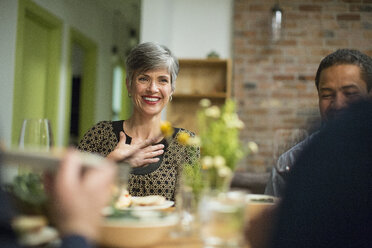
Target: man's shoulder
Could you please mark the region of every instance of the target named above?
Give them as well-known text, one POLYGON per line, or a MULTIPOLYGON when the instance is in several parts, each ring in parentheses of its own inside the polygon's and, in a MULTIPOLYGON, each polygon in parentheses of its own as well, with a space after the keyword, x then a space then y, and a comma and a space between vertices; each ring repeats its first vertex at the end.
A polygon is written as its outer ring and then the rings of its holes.
POLYGON ((290 163, 290 164, 294 163, 295 160, 299 154, 305 147, 318 133, 318 131, 313 133, 302 141, 298 143, 287 151, 282 154, 279 158, 279 161, 284 162, 285 160, 287 164, 290 163))

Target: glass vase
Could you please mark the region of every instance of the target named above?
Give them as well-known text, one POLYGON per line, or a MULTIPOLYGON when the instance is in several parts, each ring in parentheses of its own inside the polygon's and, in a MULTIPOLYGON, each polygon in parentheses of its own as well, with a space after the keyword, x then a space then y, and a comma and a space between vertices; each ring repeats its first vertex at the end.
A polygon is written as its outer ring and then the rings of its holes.
POLYGON ((245 195, 243 191, 235 191, 221 192, 217 190, 206 191, 203 195, 199 205, 200 233, 202 239, 205 247, 226 248, 241 248, 244 244, 244 234, 245 204, 244 197, 245 195))
POLYGON ((226 192, 229 190, 232 178, 232 173, 227 174, 222 176, 218 174, 218 170, 214 168, 205 171, 205 180, 206 184, 205 191, 208 192, 222 192, 220 193, 226 192))

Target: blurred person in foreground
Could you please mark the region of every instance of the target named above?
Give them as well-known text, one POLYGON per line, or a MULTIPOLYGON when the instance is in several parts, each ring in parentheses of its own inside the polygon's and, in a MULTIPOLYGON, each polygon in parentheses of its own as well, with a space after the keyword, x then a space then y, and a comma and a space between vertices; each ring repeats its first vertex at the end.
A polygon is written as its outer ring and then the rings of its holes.
POLYGON ((78 147, 81 150, 100 154, 117 162, 122 161, 129 163, 133 168, 128 180, 128 190, 131 195, 136 196, 159 195, 163 196, 168 200, 175 201, 176 190, 181 169, 184 164, 192 164, 193 155, 188 154, 188 149, 177 142, 177 137, 183 132, 193 135, 190 131, 180 128, 174 128, 170 126, 168 132, 170 137, 164 137, 161 131, 161 114, 163 110, 172 99, 179 69, 179 64, 177 59, 167 47, 152 42, 146 42, 138 45, 132 49, 128 56, 126 63, 127 76, 126 83, 128 94, 133 104, 133 111, 129 119, 117 121, 102 121, 95 125, 85 134, 78 147), (146 140, 152 140, 154 144, 150 144, 137 152, 134 156, 127 158, 123 157, 123 153, 131 146, 146 140))
MULTIPOLYGON (((109 202, 116 169, 109 161, 104 161, 100 167, 87 169, 83 173, 82 163, 78 154, 76 151, 69 151, 64 158, 59 167, 56 174, 47 178, 46 186, 47 192, 50 196, 51 204, 50 204, 52 216, 60 235, 62 241, 61 248, 82 248, 91 247, 98 237, 98 230, 102 217, 101 210, 109 202)), ((0 247, 5 248, 15 247, 20 247, 17 243, 17 238, 11 226, 11 222, 15 215, 14 210, 10 204, 5 192, 0 189, 0 247)))
MULTIPOLYGON (((331 120, 345 107, 356 100, 372 95, 372 59, 359 51, 351 49, 340 49, 324 57, 318 68, 315 79, 315 83, 318 93, 320 115, 323 124, 331 120)), ((273 167, 271 175, 265 189, 265 194, 281 197, 283 194, 286 182, 285 176, 292 167, 305 146, 317 135, 317 131, 307 138, 290 149, 279 157, 278 161, 275 161, 278 165, 273 167)))
POLYGON ((372 119, 372 99, 365 99, 352 105, 340 113, 334 120, 330 120, 309 143, 298 158, 289 176, 285 193, 277 213, 277 223, 274 227, 273 237, 269 247, 274 248, 321 248, 340 247, 347 248, 351 247, 366 248, 372 247, 372 119))
POLYGON ((283 197, 279 205, 267 209, 248 224, 246 231, 246 237, 252 248, 334 248, 338 247, 349 248, 355 247, 362 248, 372 248, 372 127, 372 99, 362 99, 339 112, 337 117, 327 122, 303 149, 289 175, 283 197))

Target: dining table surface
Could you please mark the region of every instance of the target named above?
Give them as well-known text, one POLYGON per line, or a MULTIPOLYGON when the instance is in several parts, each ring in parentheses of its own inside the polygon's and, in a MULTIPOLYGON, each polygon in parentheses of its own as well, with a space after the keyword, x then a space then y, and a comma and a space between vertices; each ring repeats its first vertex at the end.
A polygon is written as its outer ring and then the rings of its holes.
MULTIPOLYGON (((276 199, 276 203, 260 202, 256 202, 250 203, 246 206, 246 210, 245 221, 248 225, 255 225, 245 230, 245 235, 250 235, 249 241, 245 239, 245 241, 241 248, 249 248, 262 247, 264 241, 262 238, 266 239, 267 238, 265 234, 261 233, 264 229, 264 232, 268 231, 267 226, 268 223, 272 223, 271 216, 267 219, 256 219, 262 212, 268 209, 272 209, 278 203, 279 199, 276 199), (248 242, 250 241, 254 242, 251 244, 248 242), (254 223, 251 221, 255 219, 254 223)), ((162 239, 154 245, 146 246, 146 248, 201 248, 205 247, 201 238, 200 231, 196 224, 195 229, 184 233, 176 228, 172 230, 162 239)), ((173 206, 169 208, 164 209, 160 210, 166 212, 172 212, 176 210, 173 206)), ((251 195, 260 198, 264 197, 264 195, 251 195)))
MULTIPOLYGON (((167 237, 159 243, 155 245, 148 247, 149 248, 204 248, 202 240, 197 236, 199 235, 190 235, 192 236, 176 237, 171 237, 169 236, 167 237)), ((252 248, 250 245, 246 243, 242 248, 252 248)))

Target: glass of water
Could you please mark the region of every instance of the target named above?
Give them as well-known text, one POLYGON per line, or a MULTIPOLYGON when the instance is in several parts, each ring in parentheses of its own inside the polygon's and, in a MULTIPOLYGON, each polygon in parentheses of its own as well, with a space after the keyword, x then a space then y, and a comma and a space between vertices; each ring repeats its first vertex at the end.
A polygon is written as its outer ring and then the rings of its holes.
POLYGON ((217 247, 232 248, 243 247, 244 243, 244 234, 245 194, 243 191, 232 191, 225 193, 220 193, 212 192, 211 194, 207 194, 203 196, 199 206, 199 214, 201 223, 201 237, 205 247, 217 247))
POLYGON ((52 146, 53 142, 52 133, 50 123, 48 119, 24 119, 22 127, 20 134, 19 141, 19 149, 24 150, 40 152, 45 152, 49 151, 52 146))

